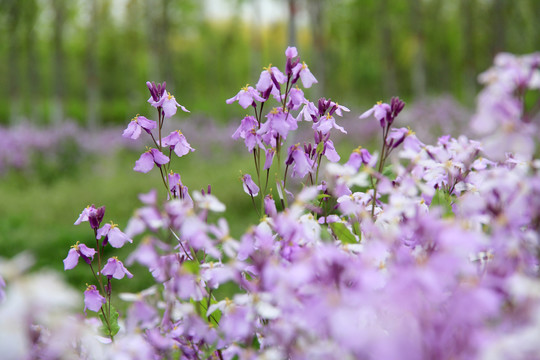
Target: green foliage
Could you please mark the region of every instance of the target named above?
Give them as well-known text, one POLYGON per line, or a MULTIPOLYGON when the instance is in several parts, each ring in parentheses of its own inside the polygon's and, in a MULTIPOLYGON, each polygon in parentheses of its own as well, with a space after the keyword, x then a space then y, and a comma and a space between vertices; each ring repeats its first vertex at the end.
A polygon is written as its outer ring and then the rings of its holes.
POLYGON ((358 243, 358 242, 355 237, 346 226, 345 224, 339 222, 335 222, 330 224, 330 227, 335 237, 345 244, 354 244, 358 243))
POLYGON ((450 195, 449 195, 447 191, 443 189, 437 189, 431 203, 430 208, 436 207, 440 207, 442 211, 443 217, 447 218, 453 216, 453 212, 452 205, 454 198, 450 195))
POLYGON ((105 336, 109 337, 113 337, 119 332, 120 328, 118 322, 119 314, 114 307, 110 306, 110 315, 107 319, 104 315, 103 312, 99 312, 98 315, 102 323, 100 330, 105 336))
MULTIPOLYGON (((192 1, 154 1, 132 0, 126 2, 120 13, 110 0, 97 0, 90 2, 56 1, 22 1, 4 0, 0 20, 0 77, 7 79, 0 91, 0 105, 0 123, 6 123, 14 112, 42 123, 54 115, 49 105, 57 93, 63 101, 66 116, 85 124, 88 120, 88 99, 91 89, 99 94, 98 117, 103 124, 124 122, 138 111, 136 99, 147 95, 144 81, 167 81, 170 90, 189 110, 223 121, 246 115, 239 108, 226 106, 224 100, 234 95, 240 84, 256 77, 263 67, 271 63, 281 66, 283 48, 288 44, 287 13, 283 13, 283 21, 261 27, 254 13, 251 24, 243 22, 238 15, 226 20, 205 18, 203 2, 192 1), (58 76, 54 70, 58 55, 63 59, 62 73, 58 76), (57 28, 62 31, 61 48, 54 47, 57 28), (62 23, 56 21, 56 12, 63 12, 62 23)), ((475 75, 488 67, 495 53, 501 51, 524 53, 535 51, 540 47, 539 30, 540 2, 533 0, 523 0, 511 5, 507 2, 472 0, 441 1, 364 0, 327 1, 323 2, 323 17, 298 28, 297 39, 304 60, 311 65, 320 83, 308 96, 324 93, 350 106, 369 104, 397 94, 406 99, 422 95, 422 86, 431 94, 451 92, 465 102, 476 87, 475 75), (419 73, 424 75, 426 84, 415 84, 413 80, 419 73), (315 30, 322 31, 322 36, 317 38, 315 30)), ((308 3, 298 8, 309 14, 313 10, 308 3)))

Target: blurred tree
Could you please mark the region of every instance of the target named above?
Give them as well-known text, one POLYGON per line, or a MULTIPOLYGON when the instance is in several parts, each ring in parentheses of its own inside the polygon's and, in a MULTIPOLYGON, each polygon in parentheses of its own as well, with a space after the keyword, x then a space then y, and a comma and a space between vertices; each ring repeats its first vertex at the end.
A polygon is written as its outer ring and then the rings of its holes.
POLYGON ((100 93, 99 89, 100 85, 100 80, 98 70, 98 35, 101 23, 100 9, 101 1, 99 0, 93 0, 85 4, 89 7, 87 10, 89 17, 89 21, 87 25, 86 47, 86 51, 85 55, 86 59, 86 112, 87 120, 86 122, 89 128, 94 129, 99 125, 100 121, 99 101, 100 97, 100 93))
POLYGON ((382 71, 383 75, 383 82, 384 92, 386 96, 395 96, 398 92, 397 77, 396 70, 395 57, 393 49, 393 40, 392 21, 390 14, 389 0, 380 0, 379 2, 377 18, 379 20, 377 26, 379 28, 380 36, 378 44, 379 49, 382 60, 383 67, 382 71))
POLYGON ((409 0, 410 16, 410 21, 413 39, 413 50, 411 86, 414 96, 419 97, 424 97, 426 90, 426 78, 425 59, 424 55, 425 49, 424 40, 423 11, 420 0, 409 0))
POLYGON ((21 43, 19 37, 19 33, 22 15, 22 5, 16 0, 2 0, 1 4, 2 10, 5 14, 8 34, 7 39, 8 44, 7 49, 8 54, 7 58, 8 60, 7 64, 8 68, 7 86, 9 98, 9 117, 8 122, 15 123, 21 115, 21 102, 20 95, 21 89, 20 78, 21 70, 19 66, 21 55, 21 43))
POLYGON ((51 0, 53 13, 54 13, 53 30, 53 39, 52 43, 53 53, 53 70, 54 92, 52 102, 52 122, 60 122, 64 120, 64 99, 66 91, 65 90, 65 51, 64 46, 65 26, 67 19, 67 0, 51 0))
POLYGON ((310 18, 310 22, 312 37, 312 43, 314 56, 313 61, 313 67, 312 72, 314 72, 318 81, 317 88, 316 86, 313 90, 316 99, 321 97, 325 93, 326 71, 326 50, 325 29, 325 0, 308 0, 307 7, 310 18))
POLYGON ((297 29, 296 25, 297 9, 297 0, 287 0, 289 12, 288 20, 289 18, 288 29, 288 45, 291 46, 296 46, 297 44, 297 29))
POLYGON ((475 61, 477 57, 474 41, 476 34, 476 23, 475 19, 476 5, 476 0, 460 0, 459 19, 461 20, 463 52, 463 73, 464 95, 468 98, 472 98, 476 91, 476 78, 477 70, 475 61))
MULTIPOLYGON (((24 85, 27 100, 31 100, 31 103, 26 108, 28 109, 25 114, 28 119, 38 119, 41 114, 39 112, 40 108, 41 96, 40 90, 41 80, 39 68, 40 66, 39 57, 37 53, 36 42, 37 35, 35 29, 39 10, 39 6, 37 0, 26 0, 22 9, 22 23, 24 42, 23 40, 26 56, 25 77, 21 76, 21 79, 25 78, 24 85)), ((23 102, 23 99, 18 100, 23 102)))

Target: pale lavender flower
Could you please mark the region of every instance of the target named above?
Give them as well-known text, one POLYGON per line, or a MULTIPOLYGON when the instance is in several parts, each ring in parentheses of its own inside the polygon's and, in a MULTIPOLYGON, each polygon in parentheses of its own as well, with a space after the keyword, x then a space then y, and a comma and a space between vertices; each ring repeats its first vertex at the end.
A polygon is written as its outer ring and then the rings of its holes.
POLYGON ((350 156, 348 161, 347 161, 346 165, 353 167, 357 172, 362 164, 372 166, 376 164, 372 164, 372 157, 368 150, 360 146, 354 150, 353 151, 350 156))
POLYGON ((327 140, 324 144, 323 150, 323 154, 329 161, 334 162, 338 162, 340 159, 340 157, 336 150, 332 141, 333 140, 327 140))
POLYGON ((298 76, 302 82, 303 86, 306 88, 310 88, 313 84, 318 83, 318 82, 309 69, 305 62, 301 63, 303 64, 298 63, 292 70, 294 78, 298 80, 298 76))
POLYGON ((332 128, 334 128, 346 134, 347 132, 344 128, 336 124, 335 120, 334 116, 333 118, 330 114, 327 114, 327 115, 321 118, 318 122, 314 122, 313 127, 312 125, 313 130, 317 131, 323 134, 324 135, 329 133, 332 128))
POLYGON ((132 119, 128 126, 124 131, 122 135, 125 138, 138 139, 140 136, 143 129, 150 134, 152 129, 155 129, 157 126, 157 122, 150 120, 143 116, 138 115, 132 119))
POLYGON ((239 91, 235 96, 225 101, 227 104, 231 104, 235 101, 238 101, 241 106, 245 109, 252 105, 256 101, 263 102, 266 100, 261 97, 258 91, 252 87, 247 85, 239 91))
POLYGON ((259 92, 264 93, 274 86, 279 92, 280 88, 280 84, 284 84, 287 80, 287 77, 275 66, 270 65, 262 71, 258 82, 256 88, 259 92))
POLYGON ((90 264, 97 250, 88 247, 84 244, 80 244, 78 242, 72 246, 68 253, 67 257, 63 260, 64 264, 64 270, 69 270, 74 268, 78 263, 80 257, 82 257, 84 261, 88 264, 90 264))
POLYGON ((241 179, 243 183, 243 188, 246 193, 251 196, 257 196, 259 192, 259 188, 253 181, 250 175, 248 174, 244 174, 241 179))
POLYGON ((164 91, 159 101, 151 106, 158 107, 162 107, 164 116, 167 118, 169 118, 176 114, 177 110, 177 107, 179 107, 185 112, 190 112, 186 108, 178 103, 173 95, 164 91))
POLYGON ((379 101, 379 102, 370 109, 365 112, 358 118, 363 119, 364 119, 372 115, 380 122, 381 127, 385 128, 387 123, 386 119, 387 117, 391 112, 391 108, 389 104, 383 103, 379 101))
POLYGON ((288 158, 286 162, 287 166, 288 165, 294 164, 293 169, 293 176, 297 176, 301 178, 305 176, 309 173, 313 171, 314 162, 313 161, 300 146, 300 143, 295 145, 291 145, 288 150, 288 158))
POLYGON ((232 138, 236 140, 241 137, 241 138, 245 139, 245 144, 250 152, 257 146, 261 148, 264 148, 261 137, 257 132, 258 124, 257 120, 252 116, 247 116, 242 119, 241 124, 232 135, 232 138))
POLYGON ((106 303, 106 299, 100 294, 95 285, 89 285, 84 293, 84 303, 85 305, 84 310, 86 314, 86 308, 92 311, 97 312, 101 309, 102 305, 106 303))
POLYGON ((117 257, 109 258, 106 264, 103 268, 101 273, 109 278, 121 279, 125 277, 132 278, 133 276, 125 267, 121 261, 117 257))
POLYGON ((181 131, 177 130, 172 132, 166 137, 162 139, 162 146, 169 146, 175 152, 177 156, 181 157, 185 155, 191 151, 192 152, 195 150, 190 145, 181 131))
POLYGON ((137 160, 135 165, 134 170, 139 172, 148 173, 153 168, 155 163, 159 167, 169 162, 171 160, 157 149, 152 148, 147 151, 140 156, 139 160, 137 160))
POLYGON ((120 248, 127 242, 131 243, 134 241, 131 239, 118 228, 118 225, 112 223, 110 224, 106 224, 100 228, 97 232, 97 239, 102 239, 100 238, 104 236, 103 245, 110 243, 112 247, 116 248, 120 248))
POLYGON ((281 108, 274 108, 271 112, 267 114, 267 121, 263 123, 257 133, 261 135, 263 141, 268 145, 272 146, 275 139, 278 135, 285 139, 286 139, 289 132, 298 128, 297 121, 289 112, 285 111, 281 108))

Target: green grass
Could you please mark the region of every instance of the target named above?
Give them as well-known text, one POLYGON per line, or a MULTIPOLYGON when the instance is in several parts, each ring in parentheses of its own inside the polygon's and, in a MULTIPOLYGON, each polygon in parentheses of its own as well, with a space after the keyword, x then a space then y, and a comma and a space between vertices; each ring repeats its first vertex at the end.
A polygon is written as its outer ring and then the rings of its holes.
MULTIPOLYGON (((48 267, 63 272, 63 261, 70 247, 78 241, 90 245, 94 244, 93 234, 87 223, 76 226, 72 225, 86 205, 106 206, 104 222, 114 221, 123 229, 136 208, 141 206, 137 196, 154 188, 158 189, 160 197, 164 200, 165 194, 158 172, 147 174, 136 173, 132 169, 139 154, 134 152, 123 152, 114 156, 99 158, 87 158, 73 168, 71 174, 49 181, 38 181, 39 177, 13 173, 0 180, 0 256, 9 258, 23 251, 28 251, 36 257, 36 268, 48 267)), ((251 200, 242 191, 239 168, 250 172, 250 157, 219 153, 213 159, 201 159, 196 152, 183 158, 174 160, 173 169, 181 174, 183 183, 193 191, 212 185, 212 191, 228 208, 224 215, 229 222, 232 234, 237 237, 251 224, 258 220, 252 209, 251 200)), ((131 282, 121 282, 126 291, 140 290, 152 280, 144 268, 134 266, 131 270, 136 275, 131 282)), ((79 287, 92 280, 89 270, 83 265, 65 273, 66 279, 79 287)), ((136 246, 140 238, 135 238, 133 244, 128 244, 121 250, 110 249, 106 255, 117 255, 123 260, 136 246)))
MULTIPOLYGON (((62 272, 70 283, 81 289, 94 280, 85 264, 63 273, 63 261, 70 247, 78 241, 95 247, 94 235, 87 222, 78 226, 72 225, 86 205, 106 206, 104 222, 114 221, 123 230, 135 210, 142 205, 138 199, 138 194, 145 193, 154 188, 158 190, 161 199, 166 199, 159 173, 155 170, 148 174, 135 173, 132 169, 140 153, 131 151, 123 151, 113 156, 81 156, 79 161, 57 161, 51 164, 39 163, 32 174, 12 173, 0 180, 0 256, 9 258, 23 251, 28 251, 36 257, 36 269, 46 267, 62 272)), ((258 217, 249 198, 243 191, 240 179, 241 171, 255 176, 252 158, 248 153, 213 151, 212 158, 205 158, 197 151, 186 156, 173 159, 173 170, 181 175, 183 184, 190 188, 191 192, 207 188, 208 184, 212 184, 212 192, 228 207, 223 215, 229 223, 232 236, 238 239, 251 224, 257 223, 258 217)), ((121 291, 138 291, 153 283, 147 269, 134 265, 130 269, 135 276, 132 280, 118 282, 121 291)), ((136 247, 142 237, 136 237, 133 244, 128 244, 122 249, 107 248, 106 257, 116 255, 123 261, 136 247)), ((344 141, 336 145, 345 162, 353 146, 344 141)), ((271 180, 269 187, 276 187, 271 180)), ((74 157, 64 155, 62 159, 74 157)))

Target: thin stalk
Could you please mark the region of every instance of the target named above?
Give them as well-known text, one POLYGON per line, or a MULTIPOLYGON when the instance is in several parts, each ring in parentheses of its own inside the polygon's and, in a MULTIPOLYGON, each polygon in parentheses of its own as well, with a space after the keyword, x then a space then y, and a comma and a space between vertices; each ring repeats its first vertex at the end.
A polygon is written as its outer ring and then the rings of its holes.
MULTIPOLYGON (((386 146, 386 139, 388 134, 389 126, 388 126, 383 129, 383 135, 381 151, 381 155, 379 160, 378 169, 378 173, 381 174, 387 154, 385 156, 386 146)), ((379 181, 379 178, 376 179, 374 183, 373 182, 373 176, 372 174, 371 179, 373 190, 372 206, 371 213, 372 218, 374 218, 374 214, 376 202, 377 190, 378 185, 379 181)))
POLYGON ((317 186, 318 184, 319 171, 322 158, 322 154, 318 154, 317 168, 316 171, 316 178, 315 182, 317 186))
POLYGON ((250 196, 252 200, 253 205, 259 217, 261 217, 261 214, 255 202, 254 197, 251 193, 250 196))

